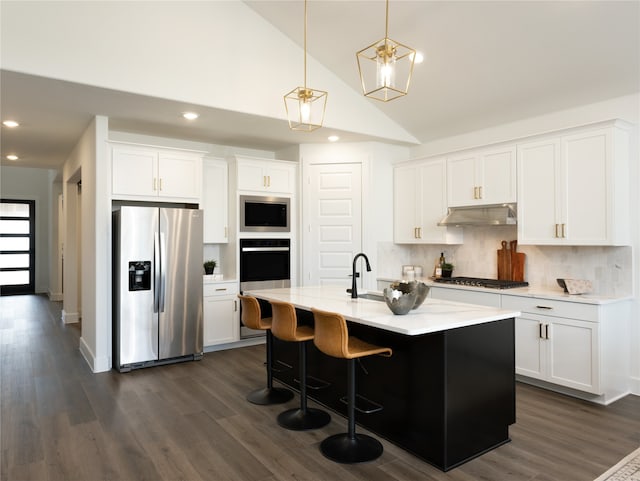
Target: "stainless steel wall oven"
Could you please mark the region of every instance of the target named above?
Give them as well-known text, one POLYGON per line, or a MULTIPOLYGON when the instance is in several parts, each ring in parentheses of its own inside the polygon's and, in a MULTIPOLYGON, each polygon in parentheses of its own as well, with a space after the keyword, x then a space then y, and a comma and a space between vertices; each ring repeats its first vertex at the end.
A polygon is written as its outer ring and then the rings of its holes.
MULTIPOLYGON (((245 290, 290 287, 290 271, 291 267, 290 244, 290 239, 271 239, 240 239, 240 291, 244 293, 245 290)), ((245 338, 264 334, 263 332, 250 329, 241 324, 240 337, 245 338)), ((270 315, 268 305, 262 305, 264 316, 270 315)))

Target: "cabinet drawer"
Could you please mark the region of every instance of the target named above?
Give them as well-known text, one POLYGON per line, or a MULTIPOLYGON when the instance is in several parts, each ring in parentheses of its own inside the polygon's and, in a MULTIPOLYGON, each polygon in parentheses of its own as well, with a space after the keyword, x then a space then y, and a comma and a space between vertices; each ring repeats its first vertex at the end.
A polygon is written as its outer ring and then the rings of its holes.
POLYGON ((203 297, 218 296, 224 296, 233 295, 237 294, 238 290, 237 282, 232 282, 208 283, 203 285, 203 297))
POLYGON ((563 317, 577 319, 594 322, 598 322, 598 306, 594 305, 548 299, 506 295, 502 295, 502 308, 518 310, 524 313, 532 313, 547 316, 563 317))
POLYGON ((500 294, 489 292, 483 292, 471 290, 459 289, 444 287, 441 288, 432 286, 430 290, 431 298, 457 302, 473 304, 499 308, 501 304, 500 298, 500 294))

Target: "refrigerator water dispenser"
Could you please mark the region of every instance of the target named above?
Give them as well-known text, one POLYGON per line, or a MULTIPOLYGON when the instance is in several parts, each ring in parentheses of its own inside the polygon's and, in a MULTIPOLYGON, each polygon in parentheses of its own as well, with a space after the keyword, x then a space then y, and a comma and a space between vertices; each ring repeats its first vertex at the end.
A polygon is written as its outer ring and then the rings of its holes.
POLYGON ((131 261, 129 264, 129 291, 151 290, 151 261, 131 261))

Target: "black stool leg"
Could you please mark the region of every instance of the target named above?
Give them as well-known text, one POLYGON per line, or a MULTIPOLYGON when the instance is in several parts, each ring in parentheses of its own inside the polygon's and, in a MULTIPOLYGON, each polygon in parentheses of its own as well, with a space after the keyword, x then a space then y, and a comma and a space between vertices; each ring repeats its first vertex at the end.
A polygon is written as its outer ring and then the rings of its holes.
POLYGON ((306 381, 307 375, 306 371, 307 363, 306 357, 307 351, 307 341, 303 342, 299 342, 300 384, 300 407, 296 409, 292 409, 285 411, 278 415, 277 420, 278 424, 286 429, 295 430, 307 430, 316 429, 327 425, 330 421, 330 415, 323 410, 307 407, 307 390, 306 381))
POLYGON ((256 390, 248 394, 246 398, 249 402, 260 405, 267 405, 284 403, 292 399, 294 394, 289 389, 273 387, 272 358, 273 340, 273 336, 270 329, 266 330, 266 355, 267 377, 267 387, 256 390))
POLYGON ((320 448, 323 455, 329 459, 339 463, 350 464, 360 463, 374 460, 381 456, 383 449, 382 444, 376 439, 370 436, 363 434, 356 434, 355 411, 356 387, 355 369, 356 367, 356 359, 348 359, 348 432, 331 436, 322 441, 320 448))

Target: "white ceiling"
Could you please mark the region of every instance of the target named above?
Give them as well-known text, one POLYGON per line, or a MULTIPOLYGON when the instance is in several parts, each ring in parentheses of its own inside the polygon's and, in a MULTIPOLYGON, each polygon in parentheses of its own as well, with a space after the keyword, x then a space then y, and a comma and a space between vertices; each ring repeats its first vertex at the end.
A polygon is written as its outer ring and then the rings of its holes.
MULTIPOLYGON (((391 0, 389 10, 389 37, 424 52, 425 62, 416 67, 409 95, 388 103, 375 102, 380 109, 421 142, 425 142, 640 91, 640 1, 422 1, 391 0)), ((1 129, 2 164, 59 168, 93 115, 108 115, 111 129, 203 142, 273 151, 301 142, 301 133, 290 132, 283 120, 248 115, 11 72, 3 71, 0 80, 0 112, 3 120, 12 116, 22 120, 21 129, 1 129), (175 113, 197 107, 202 115, 198 122, 187 125, 175 113), (21 163, 10 163, 3 158, 13 151, 22 157, 21 163)), ((311 0, 308 7, 308 52, 357 92, 359 87, 355 52, 383 37, 385 3, 381 1, 311 0)), ((303 45, 303 2, 261 0, 244 2, 298 44, 303 45)), ((304 142, 326 142, 327 128, 302 136, 304 142)), ((360 141, 370 139, 355 132, 338 132, 344 141, 360 141)), ((322 90, 322 85, 313 85, 313 70, 308 85, 322 90)))

